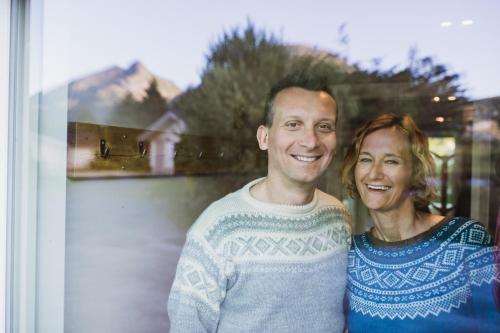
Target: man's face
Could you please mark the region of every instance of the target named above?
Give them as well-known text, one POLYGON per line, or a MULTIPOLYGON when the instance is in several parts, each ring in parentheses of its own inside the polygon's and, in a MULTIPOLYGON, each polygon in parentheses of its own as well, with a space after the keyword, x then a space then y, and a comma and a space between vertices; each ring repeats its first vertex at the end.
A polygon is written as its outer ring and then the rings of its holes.
POLYGON ((280 182, 284 185, 307 185, 314 184, 327 168, 334 156, 336 145, 336 134, 335 130, 336 118, 336 103, 330 95, 321 91, 311 91, 295 87, 291 87, 281 91, 276 95, 274 103, 274 115, 272 127, 260 126, 257 133, 260 148, 268 151, 268 178, 280 182))

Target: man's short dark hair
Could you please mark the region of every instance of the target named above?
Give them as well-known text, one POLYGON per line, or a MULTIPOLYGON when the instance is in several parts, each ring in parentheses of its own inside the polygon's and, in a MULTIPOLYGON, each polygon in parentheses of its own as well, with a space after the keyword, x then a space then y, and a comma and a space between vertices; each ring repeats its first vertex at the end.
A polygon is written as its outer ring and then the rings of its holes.
POLYGON ((271 88, 267 96, 265 104, 264 124, 268 127, 271 127, 273 123, 274 111, 274 103, 276 95, 281 91, 289 88, 296 87, 312 91, 322 91, 327 93, 336 101, 335 97, 330 88, 330 84, 328 78, 323 75, 313 74, 305 72, 295 72, 297 73, 292 73, 286 76, 274 84, 271 88))

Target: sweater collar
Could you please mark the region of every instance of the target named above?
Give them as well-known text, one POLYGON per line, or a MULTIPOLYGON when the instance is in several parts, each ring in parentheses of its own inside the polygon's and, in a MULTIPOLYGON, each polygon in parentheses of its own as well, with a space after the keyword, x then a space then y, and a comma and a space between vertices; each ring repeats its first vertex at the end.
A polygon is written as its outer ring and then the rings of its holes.
POLYGON ((297 205, 277 204, 265 202, 258 200, 252 196, 250 192, 250 188, 259 182, 265 179, 265 176, 252 181, 243 187, 241 191, 243 199, 253 206, 261 210, 274 214, 278 213, 285 214, 293 215, 300 214, 304 214, 308 213, 312 211, 317 207, 318 201, 318 189, 315 189, 312 201, 304 205, 297 205))

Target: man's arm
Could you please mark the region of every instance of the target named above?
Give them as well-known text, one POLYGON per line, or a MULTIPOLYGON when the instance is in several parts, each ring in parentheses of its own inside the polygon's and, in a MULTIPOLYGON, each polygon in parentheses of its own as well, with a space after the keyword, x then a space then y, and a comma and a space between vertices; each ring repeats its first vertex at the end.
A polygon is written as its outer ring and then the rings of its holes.
POLYGON ((168 304, 168 313, 171 327, 170 333, 211 332, 216 332, 218 324, 220 311, 220 305, 225 295, 225 289, 226 281, 221 268, 221 262, 215 253, 205 241, 192 236, 188 235, 177 268, 174 282, 171 289, 168 304))

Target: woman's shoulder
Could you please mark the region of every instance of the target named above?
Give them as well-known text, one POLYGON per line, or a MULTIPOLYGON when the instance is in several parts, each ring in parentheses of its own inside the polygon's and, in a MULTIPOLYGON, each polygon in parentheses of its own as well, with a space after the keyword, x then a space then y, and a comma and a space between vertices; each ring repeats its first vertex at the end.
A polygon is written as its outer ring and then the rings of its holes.
POLYGON ((351 250, 355 253, 379 259, 383 258, 398 261, 402 258, 413 260, 418 257, 430 256, 446 252, 449 254, 460 248, 460 253, 473 253, 485 248, 491 248, 493 245, 493 239, 483 224, 476 220, 464 217, 448 217, 443 220, 425 232, 410 239, 396 242, 386 242, 376 239, 369 231, 355 236, 354 235, 351 250))
POLYGON ((447 225, 449 226, 444 231, 443 238, 452 238, 455 243, 460 243, 464 245, 481 247, 488 246, 493 246, 494 242, 492 237, 485 226, 480 221, 466 217, 454 217, 449 219, 447 225))

